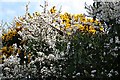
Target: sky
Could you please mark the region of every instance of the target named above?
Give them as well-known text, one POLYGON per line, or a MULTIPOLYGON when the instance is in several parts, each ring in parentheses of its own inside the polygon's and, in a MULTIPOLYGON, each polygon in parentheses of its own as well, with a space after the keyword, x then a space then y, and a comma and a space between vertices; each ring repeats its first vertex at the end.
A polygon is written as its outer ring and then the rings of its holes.
MULTIPOLYGON (((42 7, 41 9, 40 5, 44 5, 44 2, 45 0, 5 0, 0 0, 0 21, 3 20, 5 22, 10 22, 15 18, 13 17, 23 16, 25 13, 25 8, 26 4, 30 1, 29 8, 29 12, 32 13, 36 11, 40 12, 42 11, 42 7)), ((62 13, 67 12, 74 14, 77 13, 75 14, 80 13, 86 13, 86 10, 84 8, 85 1, 88 5, 92 5, 93 1, 94 0, 46 0, 47 1, 48 3, 48 8, 49 10, 52 6, 56 6, 57 10, 59 10, 62 5, 62 10, 61 8, 62 13)))

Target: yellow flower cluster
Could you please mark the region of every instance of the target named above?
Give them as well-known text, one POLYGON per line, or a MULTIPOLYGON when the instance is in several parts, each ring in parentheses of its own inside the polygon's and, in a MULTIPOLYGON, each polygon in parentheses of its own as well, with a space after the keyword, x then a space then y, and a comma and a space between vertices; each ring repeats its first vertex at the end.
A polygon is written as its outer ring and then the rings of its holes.
POLYGON ((51 13, 55 13, 56 11, 55 6, 53 6, 50 10, 51 13))
MULTIPOLYGON (((4 54, 7 58, 8 57, 11 55, 15 54, 16 56, 16 53, 20 54, 21 53, 20 50, 17 49, 17 53, 15 49, 14 51, 13 44, 15 43, 18 45, 16 46, 21 46, 27 42, 26 40, 22 40, 18 41, 16 41, 20 39, 18 38, 22 39, 21 38, 18 33, 20 31, 25 30, 28 28, 24 28, 23 30, 22 23, 18 21, 15 22, 15 27, 13 28, 8 29, 8 32, 3 34, 2 34, 1 38, 2 36, 2 41, 4 45, 0 50, 0 53, 2 53, 0 56, 0 60, 3 56, 4 54)), ((25 21, 24 20, 22 17, 18 19, 21 21, 25 21)), ((36 11, 36 14, 34 15, 39 15, 36 11)))
POLYGON ((64 30, 68 31, 66 30, 70 29, 69 30, 68 34, 70 34, 70 31, 75 28, 79 30, 85 32, 83 31, 87 32, 86 31, 90 33, 95 34, 96 32, 94 25, 95 27, 95 25, 99 26, 101 32, 102 30, 103 32, 103 27, 102 27, 100 22, 96 19, 95 20, 92 18, 86 18, 83 14, 79 14, 73 15, 66 13, 62 14, 61 13, 60 17, 62 20, 62 24, 65 24, 64 30))
MULTIPOLYGON (((17 47, 16 51, 13 46, 13 43, 16 43, 18 47, 20 44, 21 46, 27 42, 27 40, 15 41, 18 40, 19 37, 20 39, 22 38, 20 37, 19 36, 18 31, 26 30, 28 28, 24 28, 23 30, 22 23, 18 22, 14 23, 16 24, 14 28, 8 29, 8 32, 3 34, 2 35, 2 41, 4 45, 0 50, 0 53, 3 53, 0 55, 0 59, 2 59, 3 55, 7 57, 7 58, 12 55, 16 55, 18 53, 20 56, 21 52, 17 47)), ((24 21, 24 19, 20 18, 21 21, 24 21)))
MULTIPOLYGON (((21 23, 17 22, 16 23, 16 27, 18 27, 22 25, 21 23)), ((20 18, 21 21, 24 21, 22 20, 24 19, 20 18)))
MULTIPOLYGON (((88 32, 94 34, 96 33, 96 30, 94 26, 96 25, 99 26, 99 31, 103 32, 101 31, 103 31, 103 27, 101 25, 100 21, 99 21, 96 19, 91 18, 87 18, 85 15, 81 14, 70 14, 66 12, 67 13, 61 14, 60 15, 60 19, 62 20, 61 24, 65 25, 62 29, 60 26, 60 30, 66 31, 65 32, 69 35, 73 34, 70 32, 74 29, 77 29, 83 32, 88 32)), ((55 13, 56 10, 54 5, 50 10, 51 13, 55 13)), ((54 19, 53 23, 56 22, 54 19)), ((55 26, 58 28, 59 28, 59 26, 55 26)))
POLYGON ((6 41, 6 42, 13 39, 13 37, 15 37, 18 33, 17 32, 23 29, 22 28, 21 26, 23 25, 19 22, 16 22, 16 24, 15 28, 12 28, 8 30, 8 32, 2 35, 2 41, 6 41))
POLYGON ((7 41, 12 40, 15 35, 16 37, 17 31, 15 30, 10 29, 8 32, 8 33, 2 35, 2 41, 7 41))
POLYGON ((4 46, 0 51, 2 54, 2 55, 6 55, 4 56, 9 57, 14 51, 14 47, 13 46, 9 46, 9 47, 4 46))

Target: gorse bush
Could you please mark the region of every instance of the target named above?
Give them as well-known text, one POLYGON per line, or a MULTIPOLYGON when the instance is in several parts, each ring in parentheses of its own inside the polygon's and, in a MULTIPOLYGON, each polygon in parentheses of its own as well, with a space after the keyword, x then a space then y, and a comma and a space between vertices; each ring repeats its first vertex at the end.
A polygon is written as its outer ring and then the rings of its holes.
POLYGON ((46 2, 45 4, 44 11, 42 12, 36 12, 32 14, 31 15, 28 11, 28 5, 26 5, 26 14, 23 16, 19 17, 15 19, 12 26, 8 31, 8 32, 2 34, 2 42, 3 46, 1 49, 2 55, 0 55, 0 57, 2 60, 1 69, 2 67, 2 72, 0 75, 1 79, 27 79, 56 80, 73 79, 78 80, 86 78, 98 78, 102 79, 107 78, 105 79, 113 78, 118 79, 119 73, 119 46, 111 42, 111 35, 107 25, 106 27, 104 22, 99 21, 96 17, 90 18, 83 14, 72 14, 65 12, 67 13, 62 14, 60 9, 58 11, 54 5, 49 11, 47 8, 46 2))

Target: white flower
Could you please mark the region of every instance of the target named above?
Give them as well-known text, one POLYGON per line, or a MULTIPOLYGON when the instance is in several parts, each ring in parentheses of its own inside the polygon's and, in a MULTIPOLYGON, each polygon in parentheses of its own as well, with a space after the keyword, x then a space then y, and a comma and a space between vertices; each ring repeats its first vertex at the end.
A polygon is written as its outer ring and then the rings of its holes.
POLYGON ((53 54, 49 54, 48 57, 49 60, 51 60, 55 59, 55 56, 53 54))
POLYGON ((5 66, 4 70, 9 71, 10 71, 10 68, 6 67, 5 66))
POLYGON ((110 77, 113 75, 110 73, 109 72, 107 76, 110 77))
POLYGON ((97 70, 92 70, 91 73, 95 73, 96 71, 97 70))
POLYGON ((38 56, 40 57, 44 55, 44 53, 42 52, 37 52, 38 56))
POLYGON ((77 73, 76 76, 80 76, 80 73, 77 73))

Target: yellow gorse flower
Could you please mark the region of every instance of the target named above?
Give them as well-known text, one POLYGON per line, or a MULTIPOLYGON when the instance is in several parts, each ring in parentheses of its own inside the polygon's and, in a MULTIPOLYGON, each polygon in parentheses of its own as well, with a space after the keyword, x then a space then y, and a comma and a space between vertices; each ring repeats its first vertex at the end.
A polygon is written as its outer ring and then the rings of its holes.
POLYGON ((39 12, 35 12, 36 17, 37 16, 40 16, 40 13, 39 12))
POLYGON ((13 46, 9 46, 8 49, 9 49, 8 52, 10 54, 12 54, 14 50, 13 46))
POLYGON ((16 27, 22 26, 22 24, 20 22, 16 22, 16 27))
POLYGON ((102 27, 100 27, 100 31, 103 31, 105 29, 102 27))
POLYGON ((53 6, 50 10, 51 13, 55 13, 56 11, 55 6, 53 6))
POLYGON ((89 30, 90 33, 95 34, 96 32, 96 30, 94 28, 93 30, 89 30))
POLYGON ((81 23, 78 28, 79 28, 79 30, 83 31, 84 29, 84 27, 81 23))
MULTIPOLYGON (((94 30, 94 25, 95 25, 99 26, 100 30, 101 31, 105 30, 101 27, 101 23, 96 19, 84 17, 86 16, 82 14, 75 14, 73 15, 66 13, 62 14, 60 14, 60 18, 62 19, 62 24, 66 25, 65 26, 64 30, 67 30, 65 31, 70 30, 68 31, 72 30, 71 31, 73 30, 68 28, 74 28, 79 30, 83 32, 85 32, 83 31, 91 33, 95 34, 96 32, 95 28, 94 30), (74 21, 75 22, 77 23, 72 24, 71 21, 73 17, 74 21), (72 27, 73 26, 75 27, 72 27)), ((69 31, 68 33, 70 33, 69 31)))
POLYGON ((7 47, 5 45, 1 50, 2 53, 7 52, 7 47))
POLYGON ((17 31, 15 30, 11 30, 11 28, 8 32, 8 33, 2 35, 2 39, 3 41, 7 41, 12 40, 15 35, 16 37, 17 31))
POLYGON ((67 35, 71 35, 72 33, 71 32, 67 32, 67 35))

